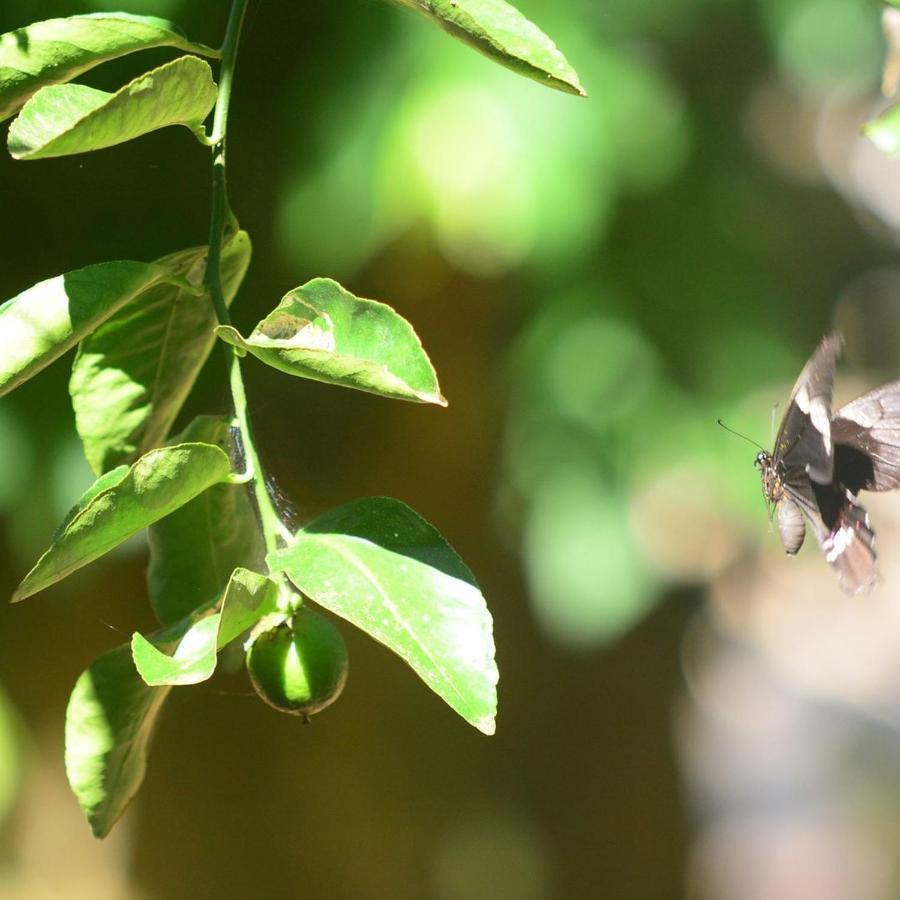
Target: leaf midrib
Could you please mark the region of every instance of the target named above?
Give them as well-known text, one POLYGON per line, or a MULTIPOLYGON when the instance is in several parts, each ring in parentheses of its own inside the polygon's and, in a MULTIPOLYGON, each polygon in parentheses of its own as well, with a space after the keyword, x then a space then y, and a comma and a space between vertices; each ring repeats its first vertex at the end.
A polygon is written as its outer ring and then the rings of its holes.
MULTIPOLYGON (((458 698, 463 708, 468 710, 470 706, 468 699, 460 690, 454 679, 448 671, 433 655, 428 648, 411 628, 406 619, 399 615, 396 605, 386 592, 377 577, 359 557, 349 553, 337 543, 320 534, 311 539, 323 544, 345 560, 371 582, 382 597, 387 606, 403 629, 420 649, 424 655, 452 689, 458 698)), ((365 544, 385 550, 374 543, 357 538, 365 544)), ((423 564, 411 559, 412 564, 419 566, 423 564)), ((307 538, 311 537, 307 532, 307 538)))

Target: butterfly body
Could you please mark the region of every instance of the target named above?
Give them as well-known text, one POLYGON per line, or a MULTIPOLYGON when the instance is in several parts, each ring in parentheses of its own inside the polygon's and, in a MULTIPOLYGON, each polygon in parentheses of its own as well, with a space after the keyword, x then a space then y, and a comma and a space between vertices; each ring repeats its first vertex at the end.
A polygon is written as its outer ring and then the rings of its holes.
POLYGON ((777 504, 777 517, 780 536, 785 550, 788 555, 796 555, 803 543, 805 536, 805 525, 803 515, 799 505, 789 498, 785 498, 777 504))
POLYGON ((900 488, 900 381, 881 386, 846 405, 832 415, 831 402, 834 367, 842 345, 840 335, 832 334, 823 339, 797 379, 772 452, 761 451, 754 461, 760 471, 764 498, 777 519, 780 536, 786 553, 794 556, 802 546, 808 522, 827 560, 837 572, 842 588, 850 594, 871 589, 877 581, 875 538, 866 510, 856 501, 860 490, 882 491, 900 488))

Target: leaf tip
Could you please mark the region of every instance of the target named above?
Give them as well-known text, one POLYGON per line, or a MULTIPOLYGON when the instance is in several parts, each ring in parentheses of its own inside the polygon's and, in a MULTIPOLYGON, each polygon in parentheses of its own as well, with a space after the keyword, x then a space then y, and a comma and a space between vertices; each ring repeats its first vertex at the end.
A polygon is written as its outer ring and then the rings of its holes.
POLYGON ((551 77, 551 85, 563 91, 579 97, 587 97, 588 93, 582 84, 577 73, 571 66, 567 64, 565 73, 554 73, 551 77))
POLYGON ((135 669, 143 682, 149 686, 153 686, 152 685, 143 669, 141 656, 142 652, 146 652, 144 645, 150 644, 140 633, 136 632, 132 636, 130 643, 131 656, 135 669))
POLYGON ((215 335, 225 343, 235 348, 239 355, 246 356, 246 350, 243 345, 243 337, 237 329, 230 325, 217 325, 214 330, 215 335))
POLYGON ((111 830, 114 823, 109 822, 99 816, 87 816, 92 835, 96 840, 101 840, 107 837, 111 830))
POLYGON ((32 589, 28 582, 28 575, 17 587, 13 593, 9 601, 11 604, 20 602, 25 599, 33 595, 36 591, 32 589))
POLYGON ((493 736, 496 732, 496 721, 494 715, 478 718, 472 723, 479 731, 488 736, 493 736))
POLYGON ((19 140, 16 134, 13 130, 16 120, 13 121, 7 136, 7 149, 10 157, 16 160, 21 160, 26 159, 29 152, 28 146, 19 140))

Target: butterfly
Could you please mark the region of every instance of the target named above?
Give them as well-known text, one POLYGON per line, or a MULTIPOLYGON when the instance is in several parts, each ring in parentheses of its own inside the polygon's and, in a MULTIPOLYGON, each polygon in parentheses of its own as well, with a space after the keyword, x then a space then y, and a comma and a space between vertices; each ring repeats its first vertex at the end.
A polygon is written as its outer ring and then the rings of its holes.
POLYGON ((804 540, 807 521, 828 561, 836 570, 842 588, 851 595, 871 589, 877 581, 875 538, 866 510, 856 501, 860 491, 886 491, 900 488, 900 381, 890 382, 862 396, 831 414, 833 372, 842 348, 842 338, 835 332, 823 338, 797 379, 771 453, 762 449, 754 460, 761 474, 763 492, 772 517, 776 517, 781 540, 787 555, 796 555, 804 540))

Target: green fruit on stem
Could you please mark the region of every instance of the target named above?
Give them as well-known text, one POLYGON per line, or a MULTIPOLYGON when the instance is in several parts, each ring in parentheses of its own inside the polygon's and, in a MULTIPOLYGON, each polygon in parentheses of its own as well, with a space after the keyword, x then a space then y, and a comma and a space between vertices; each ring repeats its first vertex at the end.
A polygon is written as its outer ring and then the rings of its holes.
POLYGON ((348 662, 346 645, 339 631, 329 620, 301 606, 290 618, 259 634, 249 646, 246 656, 247 669, 253 687, 262 700, 280 711, 306 717, 319 712, 337 699, 346 681, 348 662))

